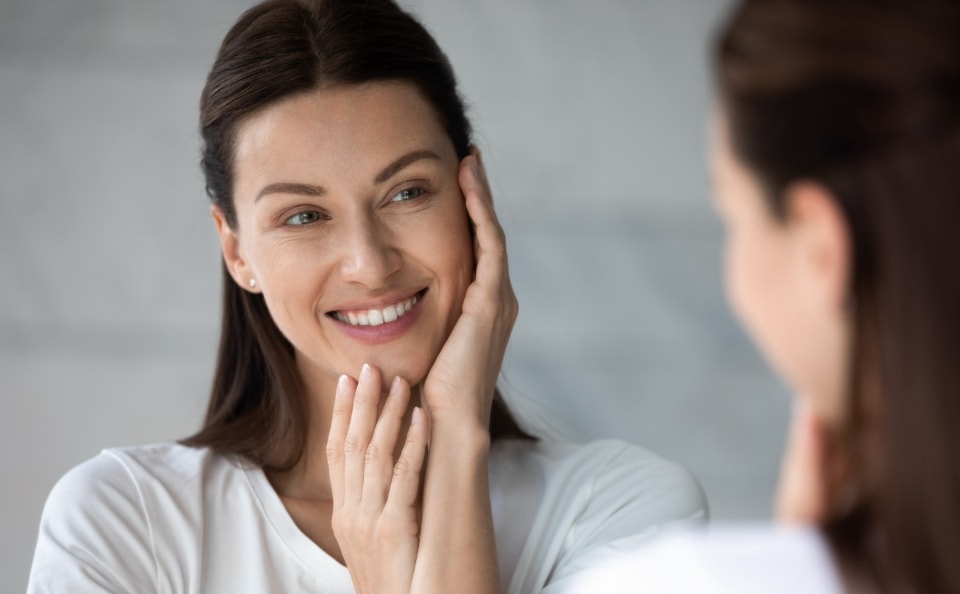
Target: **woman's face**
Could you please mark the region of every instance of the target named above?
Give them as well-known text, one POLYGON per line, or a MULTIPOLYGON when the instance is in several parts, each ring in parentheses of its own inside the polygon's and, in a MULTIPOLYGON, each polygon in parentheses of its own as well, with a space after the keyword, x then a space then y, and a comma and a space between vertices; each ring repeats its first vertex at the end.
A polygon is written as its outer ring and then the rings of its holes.
POLYGON ((309 384, 330 382, 343 373, 356 377, 363 363, 378 365, 387 381, 398 374, 412 383, 422 381, 458 317, 465 292, 473 277, 474 259, 468 217, 458 182, 459 162, 452 144, 430 105, 411 84, 384 82, 322 89, 286 99, 250 117, 238 129, 234 164, 237 229, 232 229, 218 220, 225 257, 234 279, 245 289, 261 291, 275 324, 295 348, 298 365, 309 384))
POLYGON ((821 418, 834 419, 840 414, 845 392, 849 331, 845 308, 846 274, 845 230, 834 200, 812 185, 797 185, 785 199, 788 203, 785 220, 776 218, 758 181, 731 150, 723 115, 715 119, 711 153, 715 202, 725 227, 725 273, 728 298, 736 314, 773 367, 797 394, 808 398, 821 418))

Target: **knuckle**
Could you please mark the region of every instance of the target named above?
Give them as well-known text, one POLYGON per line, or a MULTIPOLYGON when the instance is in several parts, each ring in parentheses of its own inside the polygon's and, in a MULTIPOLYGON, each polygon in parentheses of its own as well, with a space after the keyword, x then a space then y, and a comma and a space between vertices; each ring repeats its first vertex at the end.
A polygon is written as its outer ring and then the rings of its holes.
POLYGON ((343 450, 346 455, 354 455, 360 452, 362 448, 361 441, 358 436, 352 433, 348 433, 344 441, 343 450))
POLYGON ((355 508, 349 507, 334 513, 331 518, 331 528, 337 537, 355 536, 363 534, 369 530, 369 522, 364 520, 363 516, 356 513, 355 508))
POLYGON ((374 537, 379 540, 386 541, 395 540, 400 533, 399 527, 395 523, 387 521, 378 523, 374 530, 374 537))
POLYGON ((409 460, 402 456, 397 462, 394 467, 394 478, 403 478, 409 474, 410 474, 410 464, 409 460))
POLYGON ((402 510, 395 510, 385 511, 380 520, 372 529, 372 534, 378 539, 384 541, 395 541, 398 539, 405 539, 418 534, 419 528, 410 508, 405 508, 402 510))
POLYGON ((363 391, 358 390, 354 400, 354 409, 361 409, 369 406, 374 399, 368 394, 363 391))
POLYGON ((328 444, 326 448, 326 453, 328 464, 332 464, 331 465, 339 463, 343 458, 343 448, 336 444, 328 444))
POLYGON ((410 459, 410 456, 405 454, 400 457, 394 466, 393 474, 395 479, 404 479, 416 475, 419 469, 415 461, 410 459))
POLYGON ((364 456, 365 464, 369 465, 374 464, 380 461, 382 457, 382 453, 381 449, 378 445, 374 443, 369 443, 365 451, 364 456))
POLYGON ((340 540, 344 539, 347 535, 352 534, 350 522, 340 513, 334 513, 331 519, 331 528, 335 536, 340 540))
POLYGON ((499 260, 505 260, 507 255, 505 239, 501 230, 498 235, 498 241, 492 245, 488 246, 486 249, 490 257, 499 260))

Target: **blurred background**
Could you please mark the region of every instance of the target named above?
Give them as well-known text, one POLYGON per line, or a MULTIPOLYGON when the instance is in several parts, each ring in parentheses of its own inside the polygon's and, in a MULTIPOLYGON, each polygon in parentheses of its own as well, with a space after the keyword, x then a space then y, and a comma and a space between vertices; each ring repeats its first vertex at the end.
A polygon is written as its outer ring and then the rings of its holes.
MULTIPOLYGON (((534 432, 576 441, 613 436, 643 445, 688 466, 703 483, 717 521, 768 519, 788 410, 786 390, 769 372, 728 311, 722 294, 722 230, 711 209, 705 147, 711 104, 707 46, 730 2, 714 0, 404 0, 437 37, 459 74, 508 237, 512 279, 522 307, 504 368, 507 397, 534 432)), ((250 2, 237 0, 0 0, 0 459, 0 592, 24 591, 44 498, 60 474, 106 447, 176 439, 195 431, 205 408, 218 331, 219 256, 198 166, 197 101, 222 35, 250 2)))

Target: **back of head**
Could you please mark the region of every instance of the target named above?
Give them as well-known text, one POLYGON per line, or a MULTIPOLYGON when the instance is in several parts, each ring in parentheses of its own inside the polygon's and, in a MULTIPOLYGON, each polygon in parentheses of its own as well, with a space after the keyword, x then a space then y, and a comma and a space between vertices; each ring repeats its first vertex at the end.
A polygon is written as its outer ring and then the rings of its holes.
POLYGON ((739 5, 717 43, 715 55, 719 102, 728 121, 732 150, 762 182, 773 213, 782 214, 784 189, 795 180, 815 180, 829 189, 843 212, 852 237, 853 259, 849 290, 855 327, 850 413, 842 440, 860 495, 856 505, 840 512, 824 527, 847 574, 878 582, 885 591, 960 592, 960 466, 954 455, 960 451, 960 318, 960 249, 956 239, 960 217, 960 4, 954 0, 746 0, 739 5))

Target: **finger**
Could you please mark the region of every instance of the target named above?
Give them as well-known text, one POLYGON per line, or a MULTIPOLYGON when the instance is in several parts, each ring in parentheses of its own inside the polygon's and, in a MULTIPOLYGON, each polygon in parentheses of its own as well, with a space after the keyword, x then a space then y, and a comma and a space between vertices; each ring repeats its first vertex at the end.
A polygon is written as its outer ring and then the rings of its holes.
POLYGON ((416 407, 413 412, 412 419, 402 451, 395 466, 385 509, 385 513, 398 514, 408 513, 409 508, 417 506, 422 472, 425 458, 429 431, 427 416, 423 409, 416 407))
POLYGON ((824 474, 824 436, 821 424, 809 404, 800 401, 795 408, 781 472, 781 479, 778 487, 777 504, 777 516, 779 520, 786 523, 803 525, 816 524, 825 518, 826 506, 826 488, 824 474))
MULTIPOLYGON (((494 230, 502 231, 499 223, 494 214, 493 197, 480 156, 479 150, 473 147, 471 155, 464 158, 459 171, 459 182, 469 209, 469 202, 477 201, 486 206, 482 219, 482 223, 489 223, 494 230)), ((476 224, 480 223, 474 213, 470 213, 476 224)))
POLYGON ((394 466, 394 455, 402 422, 410 396, 409 384, 398 376, 392 382, 389 394, 382 410, 366 453, 363 499, 378 509, 383 507, 388 493, 394 466))
POLYGON ((477 146, 471 146, 469 155, 462 160, 461 165, 467 165, 470 171, 466 171, 461 166, 460 177, 460 183, 465 192, 468 190, 474 191, 481 200, 489 204, 493 204, 493 198, 488 181, 483 163, 481 152, 477 146), (464 173, 471 173, 471 176, 464 176, 464 173))
POLYGON ((334 506, 343 502, 344 444, 347 433, 353 408, 354 394, 356 387, 356 383, 346 375, 341 375, 338 381, 335 400, 326 449, 334 506))
POLYGON ((355 501, 361 499, 364 477, 366 451, 371 439, 378 414, 378 408, 380 397, 380 372, 374 367, 364 363, 354 397, 353 408, 349 427, 344 442, 344 500, 355 501))
POLYGON ((499 281, 507 270, 505 235, 493 208, 492 200, 482 167, 475 156, 469 156, 463 160, 460 172, 460 183, 465 195, 465 203, 475 230, 477 258, 477 281, 492 288, 499 285, 499 281))

